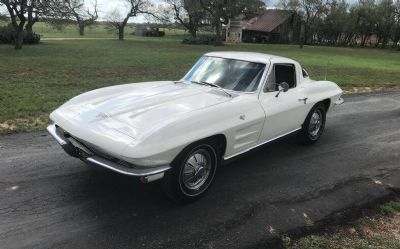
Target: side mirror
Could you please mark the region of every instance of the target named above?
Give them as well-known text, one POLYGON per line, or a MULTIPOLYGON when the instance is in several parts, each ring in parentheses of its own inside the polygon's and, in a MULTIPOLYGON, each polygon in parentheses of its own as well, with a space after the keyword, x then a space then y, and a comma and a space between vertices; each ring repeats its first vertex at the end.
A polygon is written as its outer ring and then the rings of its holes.
POLYGON ((283 83, 278 84, 278 88, 279 90, 275 97, 278 97, 279 96, 281 92, 287 92, 289 89, 289 84, 285 82, 281 82, 283 83))

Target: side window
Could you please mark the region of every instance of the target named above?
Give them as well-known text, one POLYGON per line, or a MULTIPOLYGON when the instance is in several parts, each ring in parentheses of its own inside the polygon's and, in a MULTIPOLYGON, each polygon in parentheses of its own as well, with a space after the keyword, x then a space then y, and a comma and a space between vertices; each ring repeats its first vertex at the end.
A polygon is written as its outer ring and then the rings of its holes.
POLYGON ((267 79, 266 86, 264 91, 278 91, 278 85, 283 82, 285 82, 289 84, 289 88, 293 88, 296 87, 296 74, 295 65, 291 64, 274 64, 273 68, 267 79))

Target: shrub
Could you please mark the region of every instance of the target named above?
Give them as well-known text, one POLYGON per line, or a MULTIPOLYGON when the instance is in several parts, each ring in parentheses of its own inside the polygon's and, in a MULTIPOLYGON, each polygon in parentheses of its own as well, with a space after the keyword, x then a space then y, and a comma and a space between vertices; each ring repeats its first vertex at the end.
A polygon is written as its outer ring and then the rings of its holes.
POLYGON ((24 34, 23 43, 29 45, 35 45, 40 43, 41 36, 40 35, 33 32, 25 32, 24 34))
MULTIPOLYGON (((1 27, 0 28, 0 44, 14 44, 16 39, 16 33, 13 27, 9 24, 9 25, 1 27)), ((27 45, 32 44, 39 44, 40 40, 40 35, 37 34, 33 32, 24 32, 23 44, 27 45)))
POLYGON ((196 37, 190 37, 186 38, 181 42, 184 44, 202 45, 214 45, 216 42, 216 37, 214 36, 200 36, 196 37))
POLYGON ((396 213, 400 212, 400 202, 392 201, 381 206, 381 210, 383 214, 388 215, 388 216, 396 214, 396 213))
POLYGON ((15 31, 14 31, 13 27, 10 26, 12 25, 10 25, 6 26, 0 27, 0 44, 9 44, 13 43, 15 35, 15 31))

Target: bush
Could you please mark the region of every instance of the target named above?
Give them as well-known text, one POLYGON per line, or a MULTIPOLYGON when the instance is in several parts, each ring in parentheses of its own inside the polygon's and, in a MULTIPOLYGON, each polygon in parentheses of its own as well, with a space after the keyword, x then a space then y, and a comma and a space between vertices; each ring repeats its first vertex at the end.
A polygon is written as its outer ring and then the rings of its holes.
POLYGON ((26 32, 24 33, 23 44, 30 45, 35 45, 40 43, 41 36, 40 35, 33 32, 26 32))
POLYGON ((216 37, 214 36, 201 36, 197 37, 190 37, 186 38, 181 42, 184 44, 202 45, 214 45, 216 42, 216 37))
MULTIPOLYGON (((0 44, 15 44, 16 37, 16 33, 13 27, 9 24, 9 25, 1 27, 0 28, 0 44)), ((23 44, 27 45, 32 44, 39 44, 40 40, 40 35, 37 34, 33 32, 24 32, 23 44)))

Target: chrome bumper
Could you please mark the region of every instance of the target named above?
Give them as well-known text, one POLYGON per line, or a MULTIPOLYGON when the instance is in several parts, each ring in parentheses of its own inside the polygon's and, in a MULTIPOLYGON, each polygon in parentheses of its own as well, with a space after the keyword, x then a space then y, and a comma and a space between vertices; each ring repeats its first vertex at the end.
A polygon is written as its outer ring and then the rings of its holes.
POLYGON ((74 157, 80 158, 84 162, 105 168, 121 174, 132 176, 141 177, 146 177, 144 181, 148 182, 162 178, 164 176, 164 172, 170 169, 172 167, 168 166, 146 167, 130 165, 131 167, 125 166, 112 161, 95 154, 93 151, 81 144, 79 144, 79 147, 73 144, 69 139, 59 132, 57 130, 57 126, 54 124, 52 124, 47 127, 47 130, 55 139, 68 154, 74 157), (84 151, 83 155, 80 151, 84 151))

